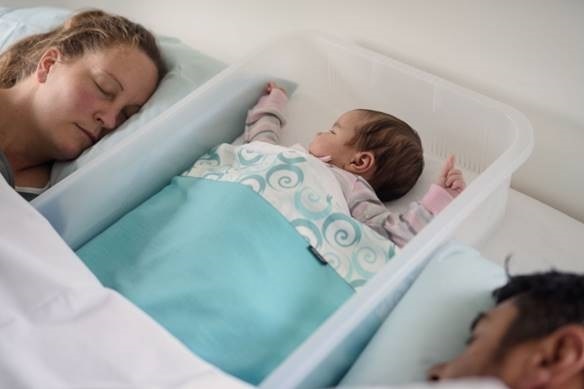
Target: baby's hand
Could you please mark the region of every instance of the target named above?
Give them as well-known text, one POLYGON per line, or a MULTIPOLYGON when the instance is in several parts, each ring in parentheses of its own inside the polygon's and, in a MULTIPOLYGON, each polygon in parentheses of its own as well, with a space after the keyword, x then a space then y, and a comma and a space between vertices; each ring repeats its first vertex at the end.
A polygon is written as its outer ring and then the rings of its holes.
POLYGON ((439 176, 437 184, 444 188, 452 197, 456 197, 465 189, 466 185, 462 172, 459 169, 455 168, 455 159, 453 155, 450 155, 447 159, 442 169, 440 176, 439 176))
POLYGON ((265 89, 265 94, 269 95, 272 91, 272 90, 277 89, 281 90, 285 95, 287 95, 286 90, 282 87, 278 86, 275 82, 271 81, 269 81, 265 89))

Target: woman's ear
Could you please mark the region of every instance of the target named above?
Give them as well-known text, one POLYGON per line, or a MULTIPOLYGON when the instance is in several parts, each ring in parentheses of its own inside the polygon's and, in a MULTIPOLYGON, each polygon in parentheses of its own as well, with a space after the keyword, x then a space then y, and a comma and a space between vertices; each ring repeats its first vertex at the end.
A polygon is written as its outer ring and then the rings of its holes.
POLYGON ((46 82, 48 75, 53 67, 61 58, 61 52, 56 48, 49 48, 41 57, 37 66, 36 73, 37 81, 41 83, 46 82))
POLYGON ((373 153, 369 151, 362 151, 354 154, 354 155, 349 163, 345 168, 347 170, 355 174, 362 175, 366 176, 374 171, 375 163, 375 157, 373 153))

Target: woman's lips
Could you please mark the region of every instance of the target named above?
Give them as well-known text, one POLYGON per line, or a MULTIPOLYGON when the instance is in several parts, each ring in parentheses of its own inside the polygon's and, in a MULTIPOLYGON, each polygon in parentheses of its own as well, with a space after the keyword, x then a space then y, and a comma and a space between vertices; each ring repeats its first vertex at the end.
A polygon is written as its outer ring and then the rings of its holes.
POLYGON ((92 145, 96 143, 97 141, 97 137, 87 130, 76 123, 75 124, 90 140, 92 145))

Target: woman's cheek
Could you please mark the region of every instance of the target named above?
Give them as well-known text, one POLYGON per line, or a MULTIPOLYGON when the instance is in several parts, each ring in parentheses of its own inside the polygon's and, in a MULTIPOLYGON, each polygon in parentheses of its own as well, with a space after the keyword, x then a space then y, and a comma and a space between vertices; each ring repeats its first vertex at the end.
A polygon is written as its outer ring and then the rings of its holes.
POLYGON ((97 96, 93 91, 86 87, 79 86, 74 90, 69 93, 70 103, 76 112, 85 113, 92 115, 95 108, 95 103, 97 100, 97 96))

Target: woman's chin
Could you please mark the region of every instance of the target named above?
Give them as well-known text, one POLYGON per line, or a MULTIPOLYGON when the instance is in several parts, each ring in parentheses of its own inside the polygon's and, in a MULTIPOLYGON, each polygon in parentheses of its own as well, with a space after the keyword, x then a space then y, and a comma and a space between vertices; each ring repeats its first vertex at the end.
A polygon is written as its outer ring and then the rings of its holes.
POLYGON ((70 142, 66 143, 60 144, 58 156, 56 159, 59 161, 64 161, 71 160, 76 158, 85 150, 91 146, 84 144, 82 145, 78 142, 70 142))

